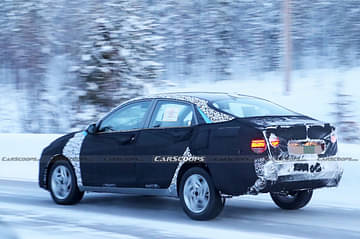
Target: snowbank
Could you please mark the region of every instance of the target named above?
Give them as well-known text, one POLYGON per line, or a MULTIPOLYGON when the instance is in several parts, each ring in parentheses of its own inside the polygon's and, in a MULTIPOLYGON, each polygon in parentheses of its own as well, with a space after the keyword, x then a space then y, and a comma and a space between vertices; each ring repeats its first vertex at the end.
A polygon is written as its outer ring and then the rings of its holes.
MULTIPOLYGON (((31 158, 39 158, 43 148, 60 135, 50 134, 0 134, 0 143, 1 147, 0 154, 0 178, 5 179, 28 181, 32 181, 37 182, 38 172, 38 161, 31 158), (14 157, 31 159, 31 161, 8 161, 8 159, 14 157)), ((327 204, 337 206, 336 205, 360 208, 360 188, 359 184, 360 180, 360 161, 356 161, 348 162, 342 162, 344 169, 344 176, 338 188, 329 188, 318 190, 315 192, 313 203, 327 204)), ((359 145, 345 144, 339 144, 339 156, 350 157, 360 160, 360 149, 359 145)), ((253 199, 257 200, 269 200, 268 195, 261 195, 257 197, 248 196, 253 199)))

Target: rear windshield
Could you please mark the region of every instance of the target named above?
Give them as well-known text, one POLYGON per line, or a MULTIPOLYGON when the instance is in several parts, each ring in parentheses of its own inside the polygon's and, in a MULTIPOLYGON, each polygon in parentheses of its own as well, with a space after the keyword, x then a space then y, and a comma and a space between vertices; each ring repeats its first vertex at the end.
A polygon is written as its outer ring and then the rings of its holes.
POLYGON ((271 102, 264 100, 256 98, 250 97, 232 97, 227 99, 216 100, 212 102, 213 107, 225 112, 241 118, 246 117, 251 117, 272 116, 287 116, 300 115, 297 113, 289 110, 271 102))

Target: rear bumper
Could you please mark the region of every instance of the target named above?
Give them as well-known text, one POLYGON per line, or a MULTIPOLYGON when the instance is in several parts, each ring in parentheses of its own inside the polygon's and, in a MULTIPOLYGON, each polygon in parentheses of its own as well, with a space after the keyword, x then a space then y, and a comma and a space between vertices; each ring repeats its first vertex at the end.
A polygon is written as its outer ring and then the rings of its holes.
POLYGON ((340 166, 337 161, 323 160, 313 160, 309 161, 269 161, 264 164, 264 180, 285 182, 298 181, 316 180, 329 179, 333 179, 341 177, 343 170, 340 166), (306 167, 296 169, 298 165, 306 167))
POLYGON ((326 160, 301 161, 274 161, 272 160, 262 163, 262 170, 257 173, 259 178, 251 189, 250 193, 263 192, 274 192, 294 190, 313 189, 325 187, 333 187, 337 186, 341 179, 343 172, 342 168, 337 161, 326 160))
POLYGON ((333 187, 337 185, 339 181, 339 179, 314 179, 314 180, 292 181, 282 181, 280 180, 275 182, 271 181, 267 181, 265 188, 260 192, 282 192, 287 191, 304 190, 321 188, 326 187, 333 187))

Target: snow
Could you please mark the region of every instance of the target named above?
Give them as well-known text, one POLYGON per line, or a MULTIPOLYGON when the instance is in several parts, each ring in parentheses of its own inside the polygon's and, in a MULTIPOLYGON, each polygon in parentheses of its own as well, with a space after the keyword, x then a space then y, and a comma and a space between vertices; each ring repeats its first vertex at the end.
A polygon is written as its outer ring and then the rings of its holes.
POLYGON ((89 61, 91 59, 91 55, 87 54, 84 54, 81 56, 81 60, 84 61, 89 61))
MULTIPOLYGON (((175 221, 165 221, 151 220, 139 218, 117 215, 102 215, 92 212, 82 212, 82 214, 76 216, 77 222, 73 224, 67 223, 58 226, 63 230, 65 228, 73 234, 73 238, 78 238, 74 235, 78 235, 81 237, 81 233, 86 235, 99 236, 103 238, 139 238, 124 234, 114 233, 100 234, 95 230, 90 229, 84 225, 90 225, 94 223, 94 217, 99 222, 111 222, 111 226, 116 227, 137 228, 141 224, 143 230, 150 231, 157 231, 164 235, 171 236, 181 235, 181 238, 203 238, 216 239, 220 237, 225 238, 232 238, 235 234, 240 238, 251 238, 255 239, 272 238, 277 238, 281 239, 285 238, 292 239, 301 238, 303 237, 285 236, 274 233, 260 233, 242 231, 205 226, 200 223, 188 224, 189 223, 179 225, 179 222, 175 221)), ((72 221, 72 217, 71 213, 64 214, 61 209, 52 208, 51 211, 43 212, 41 216, 57 214, 57 212, 61 212, 63 216, 62 220, 70 222, 72 221)), ((27 231, 20 231, 21 238, 26 238, 27 235, 31 235, 31 238, 44 238, 44 231, 35 232, 26 230, 27 231)), ((35 211, 36 207, 25 205, 21 205, 16 209, 23 211, 35 211)), ((7 222, 18 221, 18 218, 10 216, 1 217, 7 221, 7 222)), ((4 208, 10 208, 12 204, 1 203, 0 210, 4 208)), ((28 216, 24 215, 24 222, 32 215, 28 216)), ((50 237, 53 238, 65 238, 59 234, 58 237, 50 237)), ((86 238, 96 238, 87 236, 86 238)), ((47 235, 51 233, 50 231, 47 235)))
MULTIPOLYGON (((14 88, 9 85, 5 85, 0 88, 0 96, 1 94, 0 103, 0 123, 1 127, 0 131, 3 133, 14 131, 17 132, 21 132, 20 124, 21 118, 21 105, 24 95, 21 93, 17 92, 14 88)), ((3 70, 1 73, 0 78, 3 77, 4 79, 11 78, 11 74, 8 74, 8 72, 3 70)))
POLYGON ((104 45, 106 46, 101 46, 100 51, 100 52, 104 53, 108 53, 113 51, 113 47, 112 46, 104 45))

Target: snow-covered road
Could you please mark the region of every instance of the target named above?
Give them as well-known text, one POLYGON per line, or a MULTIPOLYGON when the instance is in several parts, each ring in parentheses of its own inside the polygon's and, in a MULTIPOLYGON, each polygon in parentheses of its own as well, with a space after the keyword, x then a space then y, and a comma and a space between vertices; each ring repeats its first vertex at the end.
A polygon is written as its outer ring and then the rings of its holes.
MULTIPOLYGON (((183 213, 178 200, 169 198, 88 193, 79 204, 72 206, 60 206, 53 203, 48 193, 38 187, 36 183, 30 182, 0 180, 0 225, 5 224, 7 229, 13 231, 20 239, 35 238, 39 239, 46 238, 85 238, 201 238, 360 238, 360 209, 346 206, 322 204, 315 200, 306 208, 296 211, 286 211, 278 209, 266 196, 254 197, 245 196, 228 200, 225 208, 222 214, 214 220, 204 222, 192 221, 183 213)), ((0 238, 6 239, 1 234, 5 231, 0 231, 0 238)))

